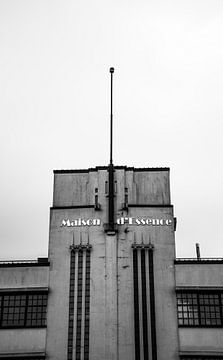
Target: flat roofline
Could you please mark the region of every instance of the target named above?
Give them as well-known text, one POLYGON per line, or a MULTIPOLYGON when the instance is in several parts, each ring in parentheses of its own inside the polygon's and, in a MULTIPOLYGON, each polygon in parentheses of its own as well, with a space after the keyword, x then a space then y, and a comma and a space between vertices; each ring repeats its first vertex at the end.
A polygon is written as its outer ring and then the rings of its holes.
MULTIPOLYGON (((162 171, 168 171, 171 169, 168 167, 147 167, 139 168, 124 166, 115 166, 113 167, 117 170, 121 170, 138 172, 149 171, 149 172, 162 171)), ((67 170, 65 169, 57 170, 53 170, 54 174, 58 174, 77 173, 83 173, 96 172, 100 170, 107 170, 108 168, 108 166, 97 166, 93 168, 83 169, 71 169, 67 170)))

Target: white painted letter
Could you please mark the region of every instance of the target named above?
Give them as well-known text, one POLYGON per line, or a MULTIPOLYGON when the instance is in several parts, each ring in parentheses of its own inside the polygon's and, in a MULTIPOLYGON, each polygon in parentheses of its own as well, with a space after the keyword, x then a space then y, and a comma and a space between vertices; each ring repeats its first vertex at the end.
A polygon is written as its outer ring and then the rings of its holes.
POLYGON ((117 219, 117 224, 120 225, 124 225, 125 221, 125 218, 123 217, 117 219))
POLYGON ((100 225, 100 219, 93 219, 92 221, 92 225, 95 226, 100 225))
POLYGON ((68 220, 64 220, 64 218, 61 224, 61 227, 66 226, 70 227, 71 225, 69 218, 68 220))
POLYGON ((152 223, 152 219, 148 219, 150 218, 146 219, 146 223, 147 225, 151 225, 152 223))

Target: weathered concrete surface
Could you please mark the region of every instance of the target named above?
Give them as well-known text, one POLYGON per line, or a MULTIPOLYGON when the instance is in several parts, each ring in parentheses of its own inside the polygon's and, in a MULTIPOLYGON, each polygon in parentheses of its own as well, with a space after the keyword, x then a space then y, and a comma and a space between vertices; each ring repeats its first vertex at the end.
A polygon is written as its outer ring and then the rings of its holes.
MULTIPOLYGON (((117 192, 122 198, 122 204, 124 201, 124 187, 128 187, 129 199, 129 203, 159 205, 170 204, 170 197, 169 170, 149 171, 115 169, 115 181, 117 181, 117 192)), ((100 200, 104 203, 105 183, 108 180, 107 175, 107 170, 99 170, 80 173, 74 173, 70 172, 54 174, 54 191, 53 206, 73 206, 94 204, 94 198, 95 188, 99 189, 100 200)))
POLYGON ((185 264, 175 265, 176 269, 176 286, 190 286, 188 287, 196 286, 219 287, 217 286, 223 287, 223 264, 204 264, 190 264, 189 265, 185 264))
MULTIPOLYGON (((94 200, 95 188, 100 188, 99 194, 102 194, 102 188, 100 187, 101 175, 108 172, 105 170, 100 170, 100 172, 75 173, 57 174, 54 175, 54 191, 53 206, 73 206, 94 204, 94 200)), ((105 186, 103 182, 103 195, 105 190, 105 186)))
POLYGON ((40 329, 5 329, 0 330, 0 353, 20 353, 25 352, 23 353, 34 352, 45 352, 46 328, 40 329))
POLYGON ((129 201, 130 203, 141 204, 155 204, 157 205, 170 204, 169 178, 169 174, 168 171, 126 171, 125 175, 126 177, 126 184, 129 189, 129 195, 130 193, 129 201))
POLYGON ((45 266, 37 266, 31 267, 27 266, 28 267, 4 267, 0 268, 0 289, 19 288, 45 287, 48 287, 49 281, 49 267, 45 266))
POLYGON ((207 351, 211 352, 212 351, 223 351, 223 333, 222 328, 179 328, 179 332, 180 350, 183 351, 198 351, 202 352, 207 351))

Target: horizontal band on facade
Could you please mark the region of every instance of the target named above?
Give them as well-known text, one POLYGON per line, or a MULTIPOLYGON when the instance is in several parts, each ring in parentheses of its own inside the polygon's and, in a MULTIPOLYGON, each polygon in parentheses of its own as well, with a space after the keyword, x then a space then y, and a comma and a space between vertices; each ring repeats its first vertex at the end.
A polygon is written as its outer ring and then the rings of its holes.
POLYGON ((54 206, 49 208, 52 210, 59 210, 74 209, 92 208, 95 208, 95 205, 76 205, 74 206, 54 206))
MULTIPOLYGON (((167 204, 128 204, 128 208, 132 207, 133 208, 173 208, 173 205, 167 204)), ((93 208, 95 208, 95 205, 75 205, 71 206, 54 206, 50 207, 51 210, 76 209, 93 208)))
POLYGON ((167 204, 130 204, 132 203, 128 204, 128 207, 137 208, 137 207, 152 208, 173 208, 173 205, 167 204))
POLYGON ((194 351, 190 350, 192 351, 180 351, 179 354, 180 357, 189 357, 187 358, 196 357, 203 357, 204 359, 209 357, 212 356, 216 357, 216 360, 219 356, 222 360, 223 352, 223 351, 194 351))
POLYGON ((200 292, 207 291, 212 292, 219 291, 223 291, 223 286, 176 286, 175 290, 178 291, 182 291, 187 292, 187 293, 192 291, 197 292, 195 291, 200 292))
POLYGON ((28 353, 22 352, 24 353, 0 353, 0 359, 9 359, 13 358, 18 359, 34 359, 32 358, 37 357, 41 359, 45 359, 46 354, 44 353, 46 352, 36 352, 28 353))
MULTIPOLYGON (((45 328, 46 330, 47 326, 48 325, 34 325, 34 326, 32 325, 24 327, 23 325, 9 326, 5 325, 7 326, 2 326, 0 329, 0 334, 1 332, 1 331, 8 330, 17 330, 21 329, 26 330, 41 329, 45 328)), ((27 358, 22 357, 21 359, 23 360, 27 358)), ((33 356, 30 358, 33 359, 33 356)), ((10 358, 11 360, 11 357, 10 358)))
MULTIPOLYGON (((53 170, 54 174, 60 174, 79 173, 86 173, 93 172, 101 170, 107 170, 108 168, 108 166, 98 166, 94 168, 82 169, 72 169, 68 170, 64 169, 58 170, 53 170)), ((117 170, 121 170, 138 172, 149 171, 149 172, 162 171, 168 171, 171 169, 168 167, 163 167, 141 168, 137 168, 125 166, 114 166, 114 169, 117 170)))
POLYGON ((19 293, 17 292, 24 293, 22 292, 31 293, 36 293, 43 292, 47 293, 49 290, 49 288, 47 287, 24 287, 18 288, 12 287, 14 288, 0 288, 0 294, 7 293, 15 293, 13 292, 19 293))

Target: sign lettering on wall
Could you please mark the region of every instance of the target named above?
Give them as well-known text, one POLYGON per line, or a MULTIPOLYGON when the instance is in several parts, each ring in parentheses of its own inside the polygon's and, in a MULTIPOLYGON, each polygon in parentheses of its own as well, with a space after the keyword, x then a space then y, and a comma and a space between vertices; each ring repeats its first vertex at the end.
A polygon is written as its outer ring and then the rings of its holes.
MULTIPOLYGON (((118 225, 122 225, 127 224, 127 225, 146 226, 169 226, 173 223, 171 219, 159 219, 155 218, 139 217, 138 218, 134 217, 121 217, 117 219, 117 223, 118 225)), ((101 219, 85 219, 80 218, 73 220, 67 219, 63 219, 60 226, 63 227, 70 227, 91 226, 100 226, 101 224, 101 219)))

